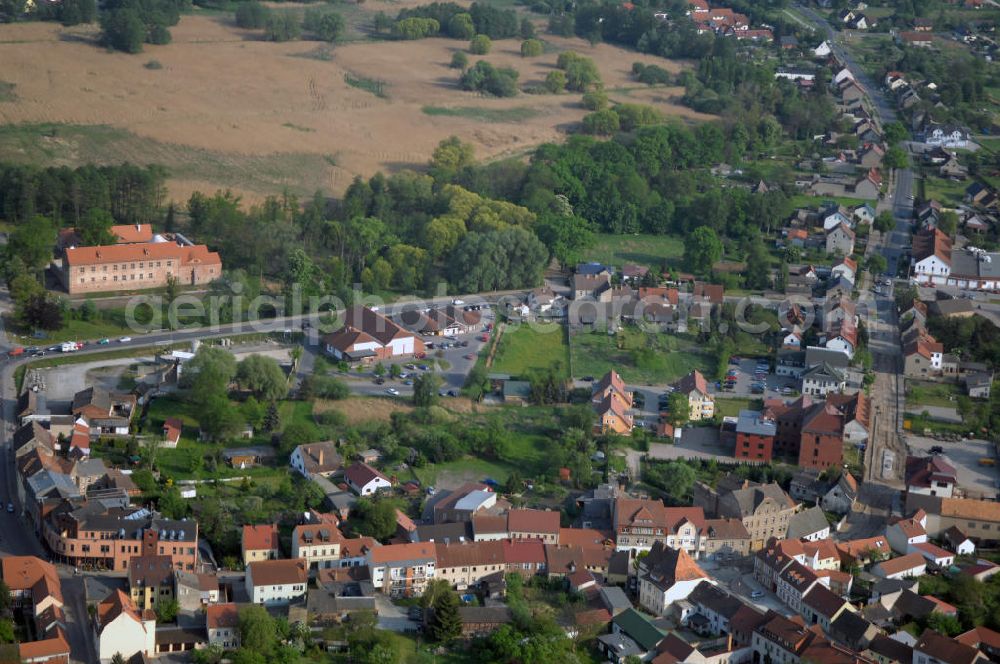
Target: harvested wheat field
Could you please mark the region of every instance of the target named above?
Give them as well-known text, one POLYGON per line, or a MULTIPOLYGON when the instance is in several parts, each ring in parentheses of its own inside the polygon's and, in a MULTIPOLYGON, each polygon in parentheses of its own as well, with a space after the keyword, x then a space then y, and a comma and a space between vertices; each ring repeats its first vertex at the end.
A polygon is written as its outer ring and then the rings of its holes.
MULTIPOLYGON (((229 188, 252 199, 288 188, 303 195, 318 188, 335 195, 343 191, 354 176, 424 165, 439 141, 453 134, 473 143, 480 160, 520 154, 542 142, 556 140, 584 116, 578 94, 522 95, 509 99, 493 99, 462 91, 457 86, 458 72, 447 67, 453 53, 466 43, 442 38, 403 42, 358 41, 330 48, 317 42, 270 43, 235 27, 229 17, 196 15, 183 16, 168 46, 149 46, 139 55, 111 53, 95 45, 96 27, 67 29, 48 23, 0 25, 0 81, 13 84, 12 93, 0 98, 0 141, 0 150, 7 159, 48 164, 113 163, 160 163, 170 168, 170 195, 181 200, 194 190, 229 188), (382 95, 346 84, 345 75, 361 81, 380 81, 382 95)), ((628 75, 633 61, 645 61, 679 71, 682 65, 608 46, 546 36, 550 53, 531 59, 521 59, 518 40, 499 41, 485 60, 519 70, 521 85, 539 83, 554 66, 558 51, 571 49, 594 58, 613 99, 651 102, 667 114, 698 120, 707 118, 677 104, 680 89, 639 87, 628 75)), ((396 13, 400 5, 375 2, 364 11, 396 13)))

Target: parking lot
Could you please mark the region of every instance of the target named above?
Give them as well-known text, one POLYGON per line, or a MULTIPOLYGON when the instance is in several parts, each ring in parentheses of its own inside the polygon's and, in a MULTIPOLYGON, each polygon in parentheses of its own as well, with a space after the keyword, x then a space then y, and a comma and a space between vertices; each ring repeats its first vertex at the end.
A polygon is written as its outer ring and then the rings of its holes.
POLYGON ((992 444, 987 441, 975 439, 957 442, 947 442, 921 436, 908 435, 906 441, 911 454, 921 456, 929 455, 932 447, 940 445, 946 458, 956 469, 959 486, 972 497, 988 496, 992 497, 1000 493, 1000 472, 996 465, 980 465, 980 459, 989 459, 996 463, 996 457, 992 444))
POLYGON ((750 358, 742 358, 735 364, 731 362, 729 368, 730 375, 735 376, 735 381, 723 381, 724 390, 718 384, 712 384, 715 393, 721 397, 737 397, 760 398, 790 397, 797 392, 800 387, 800 381, 790 377, 774 375, 769 364, 765 372, 760 371, 767 361, 750 358))

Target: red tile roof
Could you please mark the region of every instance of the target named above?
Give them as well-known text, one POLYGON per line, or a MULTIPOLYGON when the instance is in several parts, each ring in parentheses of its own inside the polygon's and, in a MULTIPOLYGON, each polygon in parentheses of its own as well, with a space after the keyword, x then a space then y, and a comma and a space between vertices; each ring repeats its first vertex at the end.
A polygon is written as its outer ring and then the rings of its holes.
POLYGON ((952 240, 943 232, 936 228, 932 229, 926 229, 914 234, 912 241, 912 254, 914 262, 918 262, 932 256, 937 256, 940 260, 949 265, 951 264, 952 240))
POLYGON ((515 533, 537 533, 558 535, 560 531, 560 513, 556 511, 547 511, 527 509, 511 509, 508 514, 508 532, 515 533))
POLYGON ((277 524, 265 524, 261 525, 243 525, 243 548, 248 551, 255 550, 275 550, 279 549, 279 533, 277 524))
POLYGON ((375 548, 370 551, 369 556, 373 564, 396 563, 418 560, 436 559, 436 548, 433 542, 394 544, 375 548))
POLYGON ((235 627, 238 625, 238 610, 235 603, 225 603, 221 604, 210 605, 205 609, 206 617, 206 628, 213 629, 235 627))
POLYGON ((252 579, 253 585, 257 587, 262 586, 285 585, 304 583, 308 580, 309 564, 303 559, 285 559, 254 561, 248 565, 248 572, 252 579))
POLYGON ((145 243, 149 242, 154 238, 151 224, 129 224, 127 225, 115 225, 111 226, 110 231, 117 239, 119 243, 145 243))
POLYGON ((101 630, 111 622, 121 615, 124 614, 138 623, 143 622, 139 614, 131 599, 122 590, 115 590, 104 600, 98 604, 97 610, 98 622, 101 630))
POLYGON ((157 243, 129 244, 69 248, 64 252, 67 266, 75 266, 153 260, 177 260, 180 267, 198 264, 221 265, 221 259, 218 253, 209 251, 205 245, 183 246, 171 242, 157 243))
POLYGON ((379 477, 387 482, 391 481, 384 474, 366 463, 356 462, 345 471, 345 477, 349 483, 357 487, 362 487, 379 477))

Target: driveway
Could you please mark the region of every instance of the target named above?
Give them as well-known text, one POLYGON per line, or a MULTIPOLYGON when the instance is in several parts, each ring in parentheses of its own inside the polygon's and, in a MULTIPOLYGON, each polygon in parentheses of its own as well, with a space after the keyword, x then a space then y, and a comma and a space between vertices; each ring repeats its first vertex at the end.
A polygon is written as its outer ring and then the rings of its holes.
POLYGON ((375 597, 376 603, 376 610, 378 617, 378 628, 396 632, 415 632, 419 630, 420 626, 419 622, 409 619, 407 613, 407 609, 395 605, 384 595, 380 593, 376 593, 375 597))

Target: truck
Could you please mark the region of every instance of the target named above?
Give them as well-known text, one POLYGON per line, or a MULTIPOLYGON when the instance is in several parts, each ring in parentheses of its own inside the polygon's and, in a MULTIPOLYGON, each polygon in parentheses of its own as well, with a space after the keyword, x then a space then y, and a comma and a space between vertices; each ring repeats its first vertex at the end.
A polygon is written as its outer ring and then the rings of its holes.
POLYGON ((79 343, 71 341, 69 342, 65 342, 61 344, 60 349, 61 352, 65 353, 77 351, 81 347, 79 343))

